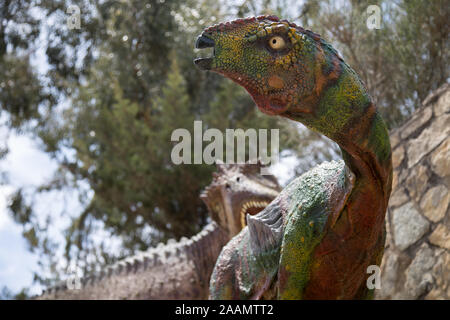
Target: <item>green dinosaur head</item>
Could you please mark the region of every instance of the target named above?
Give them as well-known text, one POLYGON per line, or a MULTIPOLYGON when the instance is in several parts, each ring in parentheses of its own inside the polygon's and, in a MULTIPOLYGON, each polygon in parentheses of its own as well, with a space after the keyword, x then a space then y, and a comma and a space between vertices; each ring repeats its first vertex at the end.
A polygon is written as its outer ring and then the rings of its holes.
POLYGON ((204 70, 210 70, 226 76, 245 88, 251 95, 259 108, 265 113, 273 115, 281 115, 298 121, 340 143, 354 125, 358 126, 362 119, 370 117, 374 110, 371 99, 359 77, 343 60, 335 49, 315 33, 273 16, 262 16, 255 18, 240 19, 206 28, 198 38, 196 44, 197 48, 214 47, 214 57, 195 59, 195 65, 204 70))
POLYGON ((244 87, 252 96, 259 108, 264 112, 270 114, 281 114, 304 98, 311 96, 315 87, 316 77, 316 55, 321 53, 318 49, 319 38, 316 34, 273 16, 262 16, 255 18, 241 19, 207 28, 197 39, 196 48, 214 47, 214 57, 195 59, 195 65, 204 70, 210 70, 224 75, 244 87))

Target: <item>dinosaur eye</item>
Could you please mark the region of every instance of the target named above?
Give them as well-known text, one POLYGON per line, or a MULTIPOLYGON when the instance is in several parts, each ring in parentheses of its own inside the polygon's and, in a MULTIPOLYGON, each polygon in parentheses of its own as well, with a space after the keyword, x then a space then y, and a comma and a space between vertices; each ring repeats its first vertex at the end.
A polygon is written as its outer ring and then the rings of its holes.
POLYGON ((277 50, 282 49, 285 47, 285 42, 283 38, 279 36, 273 36, 275 37, 271 37, 269 41, 269 46, 273 49, 277 50))
POLYGON ((240 177, 237 177, 236 180, 238 183, 240 181, 240 177))

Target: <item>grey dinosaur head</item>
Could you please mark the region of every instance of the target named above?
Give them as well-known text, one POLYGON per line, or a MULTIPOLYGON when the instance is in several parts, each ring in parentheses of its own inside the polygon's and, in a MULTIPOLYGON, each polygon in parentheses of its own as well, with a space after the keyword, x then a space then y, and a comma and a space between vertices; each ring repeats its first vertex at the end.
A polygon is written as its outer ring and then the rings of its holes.
POLYGON ((260 170, 263 165, 259 162, 252 164, 248 163, 244 164, 229 164, 217 163, 218 172, 213 173, 213 182, 204 190, 200 196, 208 208, 212 219, 228 232, 230 237, 238 233, 246 224, 246 214, 254 215, 264 209, 279 193, 281 189, 276 178, 272 175, 261 175, 260 170))

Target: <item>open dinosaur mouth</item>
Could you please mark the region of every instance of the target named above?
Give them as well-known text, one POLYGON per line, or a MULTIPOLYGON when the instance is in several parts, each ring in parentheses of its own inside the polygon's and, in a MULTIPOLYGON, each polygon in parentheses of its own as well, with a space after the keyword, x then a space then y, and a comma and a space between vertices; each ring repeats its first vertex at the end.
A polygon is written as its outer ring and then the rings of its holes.
MULTIPOLYGON (((196 42, 195 44, 195 48, 199 49, 210 48, 214 48, 215 42, 214 44, 214 40, 210 38, 203 34, 198 37, 196 42)), ((214 58, 212 57, 208 57, 204 58, 198 58, 194 60, 195 65, 201 69, 204 70, 211 70, 212 64, 214 58)), ((213 57, 214 55, 214 50, 213 52, 213 57)))
POLYGON ((254 215, 258 213, 264 209, 270 203, 267 201, 248 201, 243 204, 240 212, 241 222, 242 227, 244 227, 247 225, 246 220, 246 216, 247 214, 254 215))

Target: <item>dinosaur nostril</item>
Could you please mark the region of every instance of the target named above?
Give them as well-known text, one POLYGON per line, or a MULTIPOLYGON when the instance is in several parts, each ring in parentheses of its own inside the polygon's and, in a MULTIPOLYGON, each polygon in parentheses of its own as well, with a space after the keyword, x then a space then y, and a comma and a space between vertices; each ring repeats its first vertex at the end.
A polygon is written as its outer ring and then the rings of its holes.
POLYGON ((237 177, 236 181, 239 182, 240 181, 240 177, 237 177))
POLYGON ((228 184, 226 184, 226 189, 229 189, 227 190, 231 189, 230 185, 228 184))

